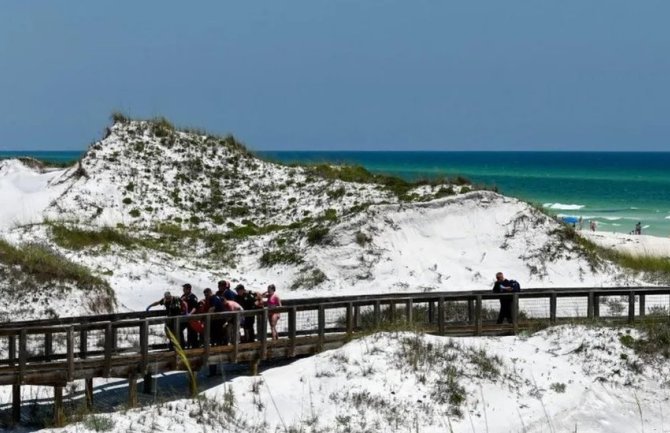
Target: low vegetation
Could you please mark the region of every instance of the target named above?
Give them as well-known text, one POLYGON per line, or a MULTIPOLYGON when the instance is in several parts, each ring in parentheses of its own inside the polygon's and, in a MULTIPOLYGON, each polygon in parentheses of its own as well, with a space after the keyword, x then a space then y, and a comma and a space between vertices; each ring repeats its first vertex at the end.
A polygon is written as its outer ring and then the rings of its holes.
POLYGON ((45 245, 34 243, 25 244, 19 247, 12 245, 4 240, 0 239, 0 263, 17 268, 22 272, 29 275, 39 282, 49 282, 54 280, 71 282, 82 288, 101 287, 111 290, 106 282, 95 276, 84 266, 74 263, 45 245))

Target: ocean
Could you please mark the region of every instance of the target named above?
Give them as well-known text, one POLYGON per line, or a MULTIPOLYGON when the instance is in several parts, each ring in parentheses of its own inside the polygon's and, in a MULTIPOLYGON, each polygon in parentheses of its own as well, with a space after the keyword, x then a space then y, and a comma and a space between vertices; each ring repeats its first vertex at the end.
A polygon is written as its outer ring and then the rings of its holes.
MULTIPOLYGON (((361 165, 372 172, 394 175, 410 180, 463 176, 478 184, 494 186, 501 192, 542 206, 561 217, 582 217, 586 229, 590 220, 596 221, 599 230, 626 233, 632 232, 637 221, 641 222, 643 234, 667 237, 670 233, 670 152, 433 152, 367 152, 263 151, 256 153, 263 158, 284 163, 343 163, 361 165)), ((0 151, 0 158, 15 157, 24 155, 61 164, 76 161, 84 152, 14 152, 0 151)))

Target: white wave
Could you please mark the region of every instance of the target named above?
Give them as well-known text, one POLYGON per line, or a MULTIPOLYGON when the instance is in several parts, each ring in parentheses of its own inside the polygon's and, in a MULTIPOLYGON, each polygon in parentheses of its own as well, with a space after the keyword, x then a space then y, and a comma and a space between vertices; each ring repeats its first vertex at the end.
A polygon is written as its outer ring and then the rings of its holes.
POLYGON ((642 229, 646 229, 650 227, 650 225, 646 225, 642 226, 642 229))
POLYGON ((665 219, 669 219, 670 221, 670 215, 669 215, 665 217, 665 219))
POLYGON ((611 221, 616 221, 621 219, 621 217, 604 217, 604 219, 611 221))
POLYGON ((567 210, 579 210, 585 207, 585 205, 572 204, 552 203, 544 203, 543 207, 552 209, 567 210))
POLYGON ((612 222, 612 226, 618 226, 616 227, 621 226, 621 224, 613 223, 612 222))

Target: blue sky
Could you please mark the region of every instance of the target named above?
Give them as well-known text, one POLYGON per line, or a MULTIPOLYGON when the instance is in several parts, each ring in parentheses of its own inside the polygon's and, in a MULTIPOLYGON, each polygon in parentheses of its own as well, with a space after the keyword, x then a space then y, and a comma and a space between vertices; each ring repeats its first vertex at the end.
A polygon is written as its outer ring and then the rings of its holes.
POLYGON ((0 150, 78 150, 99 139, 112 111, 119 110, 136 117, 166 116, 178 125, 198 127, 217 133, 233 133, 254 150, 670 150, 670 1, 610 0, 519 1, 515 0, 445 1, 306 0, 302 1, 93 1, 5 0, 0 6, 0 150))

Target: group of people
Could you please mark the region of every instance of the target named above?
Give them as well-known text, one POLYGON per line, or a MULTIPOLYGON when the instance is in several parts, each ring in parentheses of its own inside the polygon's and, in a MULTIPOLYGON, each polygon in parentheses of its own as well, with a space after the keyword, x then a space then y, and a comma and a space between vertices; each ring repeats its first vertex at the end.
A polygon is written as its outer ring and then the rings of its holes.
MULTIPOLYGON (((272 339, 278 339, 277 326, 281 313, 271 310, 282 305, 274 284, 270 284, 264 293, 254 292, 239 284, 233 289, 228 281, 222 280, 218 282, 216 293, 209 288, 204 289, 202 299, 198 300, 197 296, 193 293, 191 284, 185 284, 181 287, 183 292, 180 297, 174 296, 170 291, 165 292, 163 298, 150 304, 145 310, 149 311, 152 307, 159 305, 165 307, 168 317, 181 316, 187 316, 195 314, 244 311, 269 308, 268 320, 271 330, 272 339)), ((199 348, 203 343, 202 335, 204 331, 203 321, 198 318, 181 322, 178 336, 181 346, 185 348, 199 348), (186 338, 183 337, 186 330, 186 338)), ((215 316, 211 320, 210 341, 211 345, 226 345, 235 340, 235 328, 232 318, 215 316)), ((245 315, 240 325, 243 331, 240 342, 255 342, 255 321, 256 315, 245 315)))

